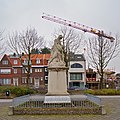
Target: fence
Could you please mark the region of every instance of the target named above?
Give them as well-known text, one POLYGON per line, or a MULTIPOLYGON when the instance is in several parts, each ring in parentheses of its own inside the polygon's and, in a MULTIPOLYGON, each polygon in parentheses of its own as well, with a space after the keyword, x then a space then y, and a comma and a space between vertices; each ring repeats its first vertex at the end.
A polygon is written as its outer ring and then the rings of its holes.
POLYGON ((29 101, 30 99, 30 95, 25 95, 23 96, 14 98, 12 104, 13 107, 16 107, 29 101))
POLYGON ((101 105, 101 98, 95 96, 90 94, 86 94, 88 100, 89 100, 98 105, 101 105))
POLYGON ((82 107, 80 108, 87 107, 85 108, 91 107, 95 107, 101 105, 101 99, 95 96, 88 94, 86 94, 86 99, 82 99, 77 97, 75 97, 71 99, 71 103, 55 103, 57 102, 53 103, 44 103, 44 97, 39 96, 37 99, 29 95, 21 96, 22 97, 17 97, 13 99, 12 105, 15 109, 15 107, 24 108, 22 107, 27 108, 32 108, 30 107, 34 108, 32 107, 37 108, 49 108, 53 107, 54 108, 59 107, 57 108, 62 107, 82 107))
POLYGON ((71 102, 69 103, 45 103, 44 101, 44 97, 46 96, 40 96, 36 99, 35 97, 28 95, 27 95, 20 97, 15 98, 14 97, 12 106, 13 108, 13 114, 72 114, 70 113, 77 114, 101 114, 102 109, 100 105, 101 104, 101 100, 99 98, 92 95, 87 94, 85 99, 82 99, 78 97, 76 98, 71 98, 71 102), (62 112, 66 110, 68 112, 62 112))

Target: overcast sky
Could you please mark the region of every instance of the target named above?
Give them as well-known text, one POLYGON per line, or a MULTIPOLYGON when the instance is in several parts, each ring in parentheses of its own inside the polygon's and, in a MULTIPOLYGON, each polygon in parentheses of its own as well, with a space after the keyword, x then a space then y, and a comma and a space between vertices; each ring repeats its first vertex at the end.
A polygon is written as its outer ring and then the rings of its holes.
MULTIPOLYGON (((41 36, 44 36, 47 41, 51 40, 55 29, 59 28, 59 24, 48 21, 41 18, 43 12, 63 18, 68 20, 75 21, 79 23, 99 29, 101 29, 108 33, 112 32, 113 37, 116 33, 120 33, 120 0, 0 0, 0 30, 5 30, 4 34, 11 33, 16 30, 18 31, 23 30, 30 26, 36 28, 38 32, 41 36)), ((119 56, 111 62, 109 66, 109 68, 113 68, 118 72, 120 72, 120 56, 119 56)))

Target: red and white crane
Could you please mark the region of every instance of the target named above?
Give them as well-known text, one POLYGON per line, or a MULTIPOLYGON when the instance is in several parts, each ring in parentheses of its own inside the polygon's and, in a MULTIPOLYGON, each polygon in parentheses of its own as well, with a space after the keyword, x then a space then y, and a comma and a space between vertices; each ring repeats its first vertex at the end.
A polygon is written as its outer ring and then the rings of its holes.
POLYGON ((42 18, 55 22, 60 24, 75 28, 81 30, 85 32, 91 33, 99 36, 100 37, 104 37, 111 40, 112 43, 115 39, 115 38, 111 36, 104 33, 104 31, 100 30, 90 27, 86 26, 87 25, 80 24, 76 22, 71 21, 60 18, 55 16, 44 13, 43 12, 42 18))

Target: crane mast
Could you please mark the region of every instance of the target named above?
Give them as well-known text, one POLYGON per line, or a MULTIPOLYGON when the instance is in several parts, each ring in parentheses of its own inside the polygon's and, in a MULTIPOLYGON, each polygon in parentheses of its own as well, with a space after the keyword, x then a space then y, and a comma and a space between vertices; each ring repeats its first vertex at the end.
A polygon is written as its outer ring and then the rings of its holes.
POLYGON ((114 42, 112 41, 116 39, 115 38, 111 36, 106 34, 101 30, 95 29, 91 27, 85 26, 87 25, 80 24, 76 22, 71 21, 60 18, 55 16, 43 13, 42 18, 48 20, 58 23, 64 25, 75 28, 82 31, 94 34, 99 36, 100 37, 104 37, 111 40, 111 42, 114 42))

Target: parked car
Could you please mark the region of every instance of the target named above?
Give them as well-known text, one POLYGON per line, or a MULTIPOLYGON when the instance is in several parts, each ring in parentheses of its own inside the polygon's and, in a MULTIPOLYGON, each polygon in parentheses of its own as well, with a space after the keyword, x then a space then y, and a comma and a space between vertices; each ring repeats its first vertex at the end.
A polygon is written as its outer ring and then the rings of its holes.
POLYGON ((116 87, 116 90, 120 90, 120 87, 116 87))
POLYGON ((85 87, 83 88, 82 88, 78 86, 71 86, 73 87, 69 87, 68 90, 86 90, 89 89, 85 87))

